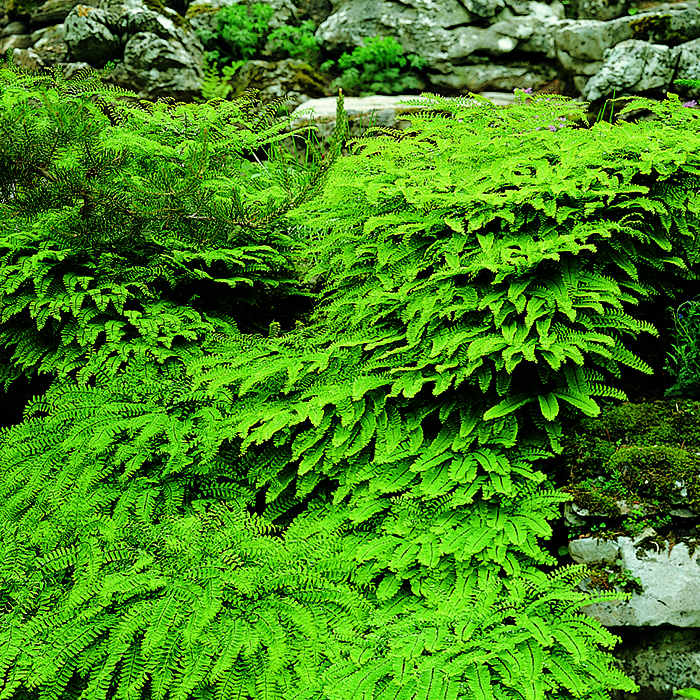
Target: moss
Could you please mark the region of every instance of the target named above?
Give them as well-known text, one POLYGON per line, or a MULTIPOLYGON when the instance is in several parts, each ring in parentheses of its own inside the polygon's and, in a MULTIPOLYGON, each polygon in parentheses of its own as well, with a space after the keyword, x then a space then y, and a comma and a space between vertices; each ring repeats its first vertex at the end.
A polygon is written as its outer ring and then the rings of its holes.
POLYGON ((202 5, 191 6, 189 7, 185 16, 185 20, 189 20, 194 17, 201 14, 213 14, 217 12, 221 9, 208 4, 200 4, 202 5))
POLYGON ((644 15, 630 21, 629 25, 634 35, 634 39, 645 41, 649 41, 653 40, 654 43, 662 43, 672 47, 689 41, 694 38, 685 33, 670 30, 671 18, 671 14, 665 14, 660 16, 654 16, 644 15))
POLYGON ((191 29, 189 22, 182 18, 179 14, 165 13, 166 7, 162 1, 163 0, 144 0, 144 5, 152 10, 163 14, 174 22, 175 25, 183 29, 191 29))
POLYGON ((617 521, 605 531, 607 536, 635 536, 648 525, 657 531, 657 536, 641 545, 641 550, 665 547, 664 542, 683 542, 694 548, 690 534, 682 529, 682 525, 674 525, 670 511, 682 505, 700 516, 700 403, 689 399, 656 401, 642 404, 625 403, 604 408, 597 418, 584 417, 568 425, 561 458, 569 472, 568 484, 560 490, 573 494, 576 505, 617 521), (631 507, 636 503, 637 512, 623 514, 615 503, 622 500, 631 507))
POLYGON ((629 26, 633 33, 635 39, 643 40, 647 40, 649 31, 654 31, 658 32, 660 28, 667 26, 671 15, 665 14, 660 16, 642 15, 629 21, 629 26))
POLYGON ((682 501, 688 508, 700 513, 698 497, 700 496, 697 474, 700 467, 700 461, 686 450, 668 445, 651 447, 633 446, 620 448, 610 459, 608 463, 609 468, 622 475, 630 491, 648 499, 658 502, 667 508, 671 508, 674 502, 682 501))
POLYGON ((5 10, 9 18, 13 20, 19 17, 23 17, 31 15, 34 12, 43 4, 45 0, 8 0, 5 5, 5 10))
POLYGON ((587 509, 590 512, 602 513, 610 517, 618 517, 622 515, 621 511, 614 498, 597 490, 589 490, 580 486, 575 486, 562 489, 570 493, 574 496, 574 501, 579 507, 587 509))
POLYGON ((630 577, 629 572, 618 565, 604 564, 597 564, 593 565, 589 565, 588 570, 590 578, 589 587, 607 592, 614 591, 642 594, 645 591, 639 579, 630 577))

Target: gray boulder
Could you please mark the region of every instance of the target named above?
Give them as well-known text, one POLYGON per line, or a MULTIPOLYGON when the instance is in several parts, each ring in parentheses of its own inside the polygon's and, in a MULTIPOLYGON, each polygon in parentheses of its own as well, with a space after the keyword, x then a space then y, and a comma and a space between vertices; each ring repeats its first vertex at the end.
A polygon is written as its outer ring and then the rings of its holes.
POLYGON ((674 690, 693 688, 700 689, 700 681, 697 670, 700 665, 700 631, 695 628, 634 628, 631 634, 622 634, 622 643, 612 651, 615 665, 628 676, 634 679, 641 689, 639 694, 632 694, 621 691, 610 691, 611 700, 639 700, 643 698, 658 700, 677 700, 678 696, 673 694, 674 690))
MULTIPOLYGON (((686 507, 681 498, 669 512, 671 519, 689 533, 689 537, 672 544, 660 539, 653 527, 646 526, 637 536, 608 539, 588 536, 570 541, 568 551, 574 562, 592 567, 590 574, 580 582, 579 589, 593 595, 599 592, 634 590, 630 600, 608 601, 586 605, 579 612, 598 621, 622 638, 622 643, 612 651, 616 666, 635 681, 641 688, 641 697, 674 700, 673 689, 700 688, 696 670, 700 661, 700 550, 694 549, 700 531, 698 514, 686 507), (635 581, 636 587, 626 586, 622 581, 635 581)), ((564 504, 565 522, 575 526, 588 525, 607 517, 605 513, 592 511, 572 503, 564 504)), ((644 507, 617 499, 616 505, 622 515, 628 516, 636 511, 642 516, 648 515, 644 507)), ((615 690, 611 695, 612 700, 631 700, 635 697, 615 690)))
POLYGON ((0 51, 15 48, 15 65, 32 70, 56 64, 65 66, 65 77, 70 77, 83 67, 102 69, 109 60, 117 65, 106 82, 133 90, 142 100, 171 95, 175 100, 189 101, 200 92, 203 75, 203 47, 195 32, 174 10, 161 6, 160 10, 151 9, 143 0, 97 0, 89 4, 80 4, 73 1, 49 0, 28 17, 9 23, 0 33, 0 51))
MULTIPOLYGON (((382 127, 403 130, 411 126, 410 115, 423 111, 423 107, 401 104, 406 100, 428 103, 427 98, 411 95, 387 96, 378 95, 363 98, 351 97, 344 97, 344 109, 348 118, 349 133, 351 138, 358 138, 364 135, 370 126, 382 127)), ((316 126, 315 134, 325 154, 329 145, 336 122, 336 97, 306 100, 294 110, 289 128, 294 129, 310 125, 316 126)), ((497 92, 485 92, 480 94, 497 106, 502 107, 512 104, 515 98, 513 94, 497 92)), ((299 136, 291 136, 281 142, 288 152, 292 152, 296 147, 300 162, 306 152, 304 140, 299 136)), ((343 153, 349 153, 348 149, 344 148, 343 153)))
MULTIPOLYGON (((618 565, 627 572, 630 578, 638 578, 644 592, 634 594, 629 601, 607 601, 586 606, 580 610, 608 627, 631 626, 637 627, 671 625, 678 627, 700 627, 700 566, 698 562, 699 549, 690 554, 688 546, 682 542, 672 547, 666 541, 664 549, 657 544, 650 550, 640 549, 637 545, 656 534, 653 528, 647 528, 635 538, 620 537, 615 540, 604 540, 596 538, 585 538, 572 541, 569 546, 569 553, 576 563, 618 565)), ((580 585, 581 590, 595 593, 589 578, 582 581, 580 585)), ((615 590, 623 590, 618 585, 615 590)))
MULTIPOLYGON (((665 541, 663 549, 657 545, 650 550, 638 546, 657 533, 651 528, 647 528, 634 538, 620 537, 615 540, 584 538, 570 542, 569 553, 576 563, 602 566, 606 572, 612 572, 614 567, 623 570, 627 576, 641 583, 642 593, 635 592, 629 601, 607 601, 583 606, 579 612, 597 620, 620 636, 624 643, 614 649, 615 665, 639 685, 644 697, 673 699, 673 689, 699 688, 696 670, 700 661, 700 571, 697 549, 691 555, 687 545, 682 542, 672 547, 665 541)), ((579 589, 594 595, 601 590, 588 576, 579 585, 579 589)), ((628 696, 616 691, 612 700, 628 700, 628 696)), ((614 590, 622 592, 623 588, 615 583, 614 590)))
MULTIPOLYGON (((667 90, 678 92, 683 99, 700 98, 700 89, 677 88, 674 79, 700 79, 700 11, 696 2, 648 3, 635 14, 629 16, 630 0, 580 0, 571 3, 510 0, 436 0, 429 4, 384 0, 368 3, 357 0, 338 0, 331 5, 325 0, 269 0, 275 12, 269 22, 270 30, 286 24, 298 26, 309 17, 318 23, 315 36, 322 50, 321 59, 337 59, 373 36, 393 36, 406 52, 427 58, 428 64, 418 72, 420 89, 447 96, 489 92, 512 93, 515 88, 532 88, 533 94, 556 93, 591 101, 626 94, 663 99, 667 90)), ((111 59, 117 66, 108 81, 134 90, 142 100, 168 95, 186 103, 201 98, 205 49, 198 35, 215 28, 217 14, 223 6, 239 4, 236 0, 197 0, 177 11, 154 0, 49 0, 32 11, 0 10, 0 53, 13 46, 17 65, 34 69, 55 64, 64 65, 69 76, 86 65, 101 69, 111 59)), ((302 67, 271 59, 275 52, 267 45, 257 60, 230 78, 234 97, 250 85, 261 88, 260 99, 272 99, 274 92, 293 92, 287 105, 291 111, 308 99, 338 94, 313 66, 302 67)))
POLYGON ((627 15, 630 2, 580 4, 575 18, 566 16, 566 8, 559 2, 509 2, 502 0, 462 3, 452 0, 431 3, 428 7, 416 2, 384 2, 363 3, 356 0, 342 0, 334 6, 334 13, 317 29, 316 36, 330 52, 349 51, 370 36, 392 34, 405 50, 428 58, 426 75, 431 91, 445 95, 493 90, 511 92, 517 87, 543 91, 559 80, 563 90, 548 90, 594 100, 603 95, 612 96, 612 90, 637 94, 655 90, 660 97, 673 88, 673 79, 700 79, 700 46, 693 41, 700 36, 700 11, 696 2, 653 4, 633 15, 627 15))

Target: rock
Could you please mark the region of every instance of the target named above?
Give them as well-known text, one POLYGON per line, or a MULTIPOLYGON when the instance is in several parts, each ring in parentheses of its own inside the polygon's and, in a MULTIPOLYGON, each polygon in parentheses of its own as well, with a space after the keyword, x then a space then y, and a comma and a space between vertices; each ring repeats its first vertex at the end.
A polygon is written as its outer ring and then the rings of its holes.
MULTIPOLYGON (((598 620, 606 626, 652 626, 673 625, 679 627, 700 627, 700 568, 697 563, 700 550, 695 550, 691 556, 687 544, 681 543, 672 547, 667 543, 663 549, 656 545, 650 550, 639 550, 636 546, 657 533, 653 528, 647 528, 635 538, 621 537, 612 542, 593 538, 581 539, 570 542, 569 553, 576 563, 595 564, 617 564, 632 579, 638 578, 643 591, 635 594, 629 601, 607 601, 586 606, 580 611, 598 620)), ((590 576, 579 584, 580 589, 595 594, 596 588, 591 586, 590 576)), ((616 585, 615 590, 621 591, 623 587, 616 585)))
MULTIPOLYGON (((299 0, 298 7, 289 0, 269 0, 275 12, 267 24, 271 30, 284 25, 298 26, 308 17, 319 23, 314 36, 322 49, 319 60, 336 59, 375 36, 394 36, 407 54, 415 54, 428 59, 424 69, 411 69, 421 87, 411 91, 417 95, 423 90, 447 96, 494 92, 512 93, 515 88, 532 88, 534 94, 549 92, 592 101, 622 94, 639 94, 661 100, 669 89, 688 99, 700 96, 700 89, 677 88, 674 79, 700 79, 700 11, 695 2, 648 3, 636 14, 629 16, 630 0, 578 0, 571 3, 512 0, 436 0, 426 5, 385 0, 369 3, 352 0, 299 0)), ((160 0, 48 0, 37 8, 17 8, 6 0, 1 15, 0 53, 13 46, 17 65, 34 69, 55 64, 64 65, 69 76, 86 65, 99 68, 112 59, 117 68, 107 81, 134 90, 142 100, 168 95, 186 103, 201 98, 205 50, 199 35, 215 30, 217 12, 224 6, 239 4, 234 0, 197 0, 186 7, 184 0, 168 0, 179 9, 164 6, 160 0)), ((235 95, 251 84, 261 88, 261 100, 290 92, 289 111, 310 99, 338 94, 329 90, 330 75, 321 75, 313 65, 269 60, 275 53, 269 42, 261 51, 261 61, 252 61, 229 80, 235 95)))
POLYGON ((622 638, 622 643, 613 650, 614 664, 640 686, 640 693, 634 694, 616 690, 608 691, 612 700, 677 700, 678 696, 673 694, 673 690, 692 688, 700 689, 697 670, 700 665, 700 631, 694 628, 657 629, 651 628, 623 628, 610 630, 622 638))
POLYGON ((334 12, 315 32, 327 52, 350 51, 365 38, 387 34, 387 27, 398 27, 394 35, 407 53, 415 53, 429 60, 425 71, 430 91, 447 94, 496 90, 511 92, 517 87, 542 91, 547 84, 560 79, 564 94, 596 100, 603 86, 611 97, 613 88, 637 94, 655 89, 662 98, 675 79, 700 77, 700 48, 692 41, 700 36, 700 9, 692 2, 656 4, 633 15, 628 15, 629 3, 581 3, 575 10, 577 17, 566 17, 566 7, 559 2, 507 2, 503 0, 459 3, 455 0, 431 3, 428 7, 388 1, 367 4, 353 0, 341 0, 334 8, 334 12), (636 47, 622 46, 625 57, 624 73, 619 69, 620 52, 605 54, 627 40, 634 40, 651 48, 648 55, 636 47), (668 54, 657 71, 655 62, 665 49, 668 54), (651 68, 655 77, 648 77, 651 68), (603 77, 593 80, 602 71, 603 77))
POLYGON ((633 594, 629 601, 607 601, 582 607, 581 613, 594 618, 623 639, 623 643, 611 651, 616 665, 642 688, 639 695, 612 692, 612 700, 637 700, 643 698, 674 700, 672 690, 699 686, 696 669, 700 659, 700 577, 699 557, 700 515, 697 502, 700 448, 700 403, 688 398, 604 406, 599 417, 582 417, 566 427, 567 437, 557 470, 567 476, 562 489, 573 493, 576 500, 564 504, 562 525, 568 532, 568 553, 572 560, 562 559, 561 564, 573 563, 589 565, 589 574, 578 586, 589 593, 616 591, 633 594))
MULTIPOLYGON (((277 98, 287 96, 285 104, 288 113, 293 112, 297 107, 314 98, 325 97, 329 89, 330 80, 305 62, 294 59, 285 59, 277 62, 259 61, 250 61, 238 71, 227 83, 232 88, 226 99, 236 99, 250 87, 259 90, 258 99, 267 104, 277 98)), ((325 98, 331 100, 335 105, 335 98, 325 98)))
POLYGON ((200 94, 203 75, 203 46, 195 33, 177 12, 161 5, 158 9, 151 9, 152 0, 102 0, 89 4, 81 4, 72 0, 49 0, 35 11, 5 26, 0 44, 0 53, 11 47, 15 49, 15 64, 26 69, 35 70, 57 64, 65 67, 65 76, 69 78, 82 68, 89 67, 101 70, 109 60, 117 65, 106 82, 133 90, 140 99, 155 99, 159 96, 172 96, 175 100, 192 101, 194 95, 200 94))

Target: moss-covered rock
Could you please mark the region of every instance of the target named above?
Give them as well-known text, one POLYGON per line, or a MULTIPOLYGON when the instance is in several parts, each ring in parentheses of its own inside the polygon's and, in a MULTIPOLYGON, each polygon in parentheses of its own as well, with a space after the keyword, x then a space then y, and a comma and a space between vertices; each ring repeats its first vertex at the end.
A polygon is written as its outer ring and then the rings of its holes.
MULTIPOLYGON (((658 534, 643 545, 650 548, 667 540, 672 543, 682 541, 693 547, 695 517, 700 518, 700 402, 688 399, 655 401, 648 403, 624 403, 618 406, 602 408, 601 415, 595 418, 584 417, 568 426, 560 458, 569 474, 568 483, 560 489, 573 494, 575 506, 585 509, 603 520, 595 536, 635 536, 643 527, 652 526, 658 534), (622 511, 619 503, 628 506, 622 511)), ((587 529, 588 525, 570 529, 572 538, 587 529)))

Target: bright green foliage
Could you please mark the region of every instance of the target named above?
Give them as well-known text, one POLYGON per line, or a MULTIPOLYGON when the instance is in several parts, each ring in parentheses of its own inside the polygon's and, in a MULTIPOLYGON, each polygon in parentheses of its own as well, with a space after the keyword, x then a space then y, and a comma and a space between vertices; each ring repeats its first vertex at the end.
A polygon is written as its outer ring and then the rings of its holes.
MULTIPOLYGON (((48 100, 43 121, 33 118, 41 108, 29 101, 13 70, 2 71, 4 108, 0 118, 0 127, 7 136, 0 146, 0 191, 8 198, 13 181, 23 186, 15 199, 2 206, 4 244, 0 277, 4 290, 0 343, 16 342, 17 350, 0 375, 6 386, 24 370, 57 371, 59 375, 81 367, 81 378, 89 378, 96 367, 114 369, 130 357, 143 353, 160 361, 175 356, 199 337, 247 330, 266 331, 271 319, 262 318, 257 305, 274 306, 278 315, 310 295, 298 282, 298 273, 289 253, 297 246, 287 234, 275 232, 275 224, 288 209, 316 194, 335 155, 311 173, 291 173, 285 166, 261 189, 242 153, 279 140, 284 121, 255 133, 277 106, 271 103, 253 122, 252 131, 242 130, 236 119, 253 119, 250 94, 238 102, 201 105, 204 124, 197 123, 189 106, 142 102, 126 111, 126 103, 65 100, 60 114, 48 100), (47 174, 45 163, 56 152, 56 171, 47 174), (35 186, 38 176, 51 184, 51 188, 35 186)), ((56 70, 53 77, 40 77, 63 96, 74 90, 56 70)), ((114 88, 117 95, 132 93, 114 88)))
POLYGON ((320 48, 314 36, 316 27, 314 21, 306 20, 299 27, 281 26, 270 33, 268 39, 274 49, 293 59, 301 59, 313 64, 317 61, 320 52, 320 48))
POLYGON ((197 32, 204 46, 217 45, 217 49, 207 52, 207 57, 220 64, 231 59, 245 61, 254 57, 264 46, 264 38, 269 20, 274 13, 274 9, 267 4, 257 3, 250 6, 243 4, 222 7, 216 14, 215 32, 197 32), (220 56, 222 51, 226 57, 220 56))
POLYGON ((206 57, 220 67, 230 59, 242 63, 257 58, 268 42, 273 51, 280 52, 283 58, 301 59, 313 63, 319 56, 320 48, 313 35, 316 28, 315 23, 309 19, 298 26, 284 25, 270 31, 269 21, 274 14, 274 8, 267 4, 257 3, 248 6, 244 4, 224 6, 216 12, 215 32, 198 32, 198 36, 205 46, 214 46, 219 47, 206 53, 206 57))
MULTIPOLYGON (((417 88, 419 84, 415 75, 401 75, 401 70, 408 60, 412 68, 423 68, 428 60, 411 53, 407 58, 403 56, 403 47, 392 37, 377 37, 366 39, 363 46, 356 47, 351 54, 344 53, 338 60, 338 68, 343 69, 342 76, 333 81, 331 85, 332 89, 342 88, 346 93, 362 97, 378 94, 400 94, 408 90, 417 88)), ((321 64, 321 70, 327 70, 334 65, 334 61, 330 60, 321 64)))
MULTIPOLYGON (((640 173, 690 173, 698 134, 662 127, 655 136, 662 147, 645 153, 647 132, 636 126, 539 133, 531 110, 517 104, 512 113, 438 99, 433 106, 456 114, 414 118, 416 130, 360 140, 353 156, 337 159, 348 129, 340 95, 331 158, 292 178, 287 168, 272 169, 259 192, 216 162, 272 134, 277 125, 252 138, 238 125, 220 152, 208 139, 219 123, 212 105, 167 110, 123 108, 116 124, 117 102, 78 113, 70 91, 80 99, 82 84, 70 84, 41 111, 24 109, 18 91, 3 89, 2 129, 10 129, 6 113, 28 129, 0 159, 0 194, 17 181, 17 199, 0 206, 4 344, 16 343, 7 374, 48 364, 59 375, 46 395, 30 402, 23 423, 2 433, 0 444, 0 700, 26 700, 35 689, 48 698, 168 700, 551 700, 606 700, 608 689, 638 690, 602 649, 620 640, 578 610, 585 604, 630 597, 614 593, 593 598, 575 589, 585 569, 578 565, 546 575, 539 567, 557 562, 539 546, 568 495, 553 490, 541 468, 560 446, 562 418, 600 412, 595 397, 625 398, 605 383, 621 363, 651 371, 623 345, 625 336, 657 331, 628 312, 642 295, 669 294, 678 278, 696 279, 695 222, 682 229, 650 187, 631 181, 640 173), (230 281, 275 283, 291 297, 305 258, 326 283, 304 325, 269 318, 270 298, 243 296, 230 281), (211 298, 161 301, 185 274, 216 277, 232 313, 218 317, 211 298), (204 270, 208 260, 245 262, 236 272, 204 270), (267 311, 268 334, 240 332, 267 311), (172 129, 179 131, 183 159, 168 141, 172 129), (276 277, 263 252, 281 259, 276 277), (136 329, 119 338, 124 318, 136 329), (262 216, 255 194, 272 210, 262 216), (25 156, 34 147, 53 157, 25 156), (76 382, 67 371, 84 366, 76 382), (179 207, 166 224, 158 217, 179 207), (173 316, 157 325, 166 307, 173 316)), ((539 117, 571 107, 534 100, 539 117)))
MULTIPOLYGON (((316 65, 320 59, 321 50, 313 34, 316 28, 314 23, 308 19, 299 26, 281 26, 269 32, 268 22, 275 12, 268 4, 255 4, 248 6, 244 4, 223 7, 216 14, 216 31, 200 31, 198 35, 207 50, 205 57, 208 64, 202 94, 207 100, 216 97, 226 98, 231 88, 219 78, 219 70, 223 71, 224 79, 228 79, 242 66, 252 59, 258 58, 268 42, 275 58, 295 58, 316 65)), ((411 68, 423 68, 428 60, 414 54, 404 57, 401 45, 391 36, 383 37, 377 36, 366 40, 363 46, 356 47, 351 54, 343 53, 336 63, 342 74, 331 83, 331 90, 342 89, 346 94, 362 97, 375 94, 398 94, 418 87, 419 83, 415 74, 400 74, 408 59, 411 68)), ((327 71, 335 65, 335 61, 329 60, 321 63, 320 70, 327 71)))
MULTIPOLYGON (((240 67, 246 63, 246 61, 237 61, 230 65, 222 67, 223 77, 222 79, 215 65, 210 65, 205 57, 205 67, 204 78, 202 82, 202 94, 205 100, 209 101, 217 98, 225 100, 233 88, 227 81, 231 78, 240 67)), ((195 98, 195 102, 199 102, 199 98, 195 98)))

